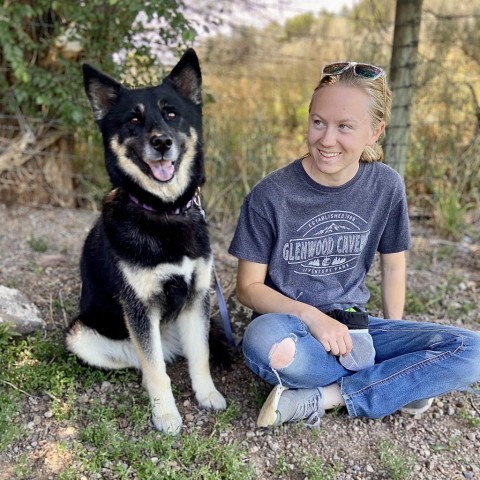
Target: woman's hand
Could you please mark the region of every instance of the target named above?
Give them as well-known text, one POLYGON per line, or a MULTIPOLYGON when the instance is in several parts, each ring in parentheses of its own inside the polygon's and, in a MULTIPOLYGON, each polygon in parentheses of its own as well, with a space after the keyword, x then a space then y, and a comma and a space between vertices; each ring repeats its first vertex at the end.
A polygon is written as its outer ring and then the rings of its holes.
POLYGON ((326 351, 335 356, 346 355, 350 353, 352 349, 352 340, 348 328, 343 324, 321 312, 314 307, 305 305, 305 312, 301 313, 300 317, 308 327, 312 335, 322 344, 326 351))

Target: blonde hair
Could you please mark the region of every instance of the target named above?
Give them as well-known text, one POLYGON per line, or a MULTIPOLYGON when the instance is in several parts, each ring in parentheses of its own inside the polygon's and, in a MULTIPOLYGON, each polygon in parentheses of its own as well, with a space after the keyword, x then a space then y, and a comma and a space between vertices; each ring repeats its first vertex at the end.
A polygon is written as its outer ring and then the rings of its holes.
MULTIPOLYGON (((349 68, 343 73, 336 75, 324 75, 321 79, 313 92, 309 107, 310 112, 315 93, 321 88, 333 85, 353 86, 360 89, 366 93, 370 99, 370 107, 369 111, 371 122, 371 128, 375 129, 382 121, 385 122, 385 127, 389 123, 391 112, 392 94, 384 75, 374 80, 354 75, 353 68, 349 68)), ((385 128, 377 141, 373 146, 367 145, 361 155, 360 162, 369 163, 376 161, 382 161, 384 157, 383 149, 379 142, 384 138, 385 132, 385 128)))

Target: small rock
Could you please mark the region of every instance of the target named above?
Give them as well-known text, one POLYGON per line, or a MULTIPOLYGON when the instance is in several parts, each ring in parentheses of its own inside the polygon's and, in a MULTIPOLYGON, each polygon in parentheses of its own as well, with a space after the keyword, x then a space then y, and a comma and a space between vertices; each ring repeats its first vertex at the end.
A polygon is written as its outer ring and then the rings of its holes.
POLYGON ((111 383, 107 381, 103 381, 101 385, 101 391, 105 391, 111 388, 112 384, 111 383))
POLYGON ((268 442, 268 445, 271 450, 275 452, 276 451, 280 448, 279 444, 280 443, 271 441, 272 442, 268 442))

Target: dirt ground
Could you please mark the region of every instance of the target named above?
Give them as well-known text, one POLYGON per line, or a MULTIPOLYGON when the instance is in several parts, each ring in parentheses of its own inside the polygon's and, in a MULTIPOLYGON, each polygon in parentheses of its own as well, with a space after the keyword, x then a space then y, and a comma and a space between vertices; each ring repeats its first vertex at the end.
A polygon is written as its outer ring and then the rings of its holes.
MULTIPOLYGON (((336 478, 377 480, 393 478, 379 452, 380 444, 390 442, 407 456, 413 455, 415 463, 411 479, 480 479, 480 429, 477 422, 468 422, 469 418, 479 419, 480 413, 479 398, 459 391, 436 399, 432 408, 418 419, 397 413, 379 420, 351 419, 343 412, 328 414, 322 419, 322 430, 316 435, 289 425, 275 431, 258 429, 255 425, 258 406, 255 396, 269 392, 269 387, 253 376, 237 356, 232 370, 226 373, 214 369, 214 376, 220 390, 238 405, 241 413, 223 441, 227 443, 235 441, 247 449, 257 478, 306 478, 295 471, 296 458, 310 455, 319 455, 329 464, 340 463, 341 469, 336 478), (275 466, 280 455, 285 460, 282 476, 275 466)), ((16 287, 38 306, 50 332, 57 332, 68 323, 68 312, 74 310, 80 287, 78 264, 82 243, 97 213, 89 211, 49 208, 8 207, 0 206, 0 284, 16 287), (37 242, 43 242, 48 250, 40 252, 31 247, 37 242), (51 309, 54 301, 66 307, 58 314, 51 309)), ((472 225, 472 229, 459 242, 450 242, 436 237, 424 222, 413 224, 413 248, 409 255, 408 288, 412 319, 459 325, 480 331, 480 221, 472 225)), ((234 226, 211 226, 218 273, 232 313, 234 333, 240 335, 247 321, 248 313, 236 304, 233 293, 236 260, 226 253, 234 226)), ((55 478, 55 468, 49 460, 48 446, 64 436, 59 425, 52 423, 40 432, 33 429, 31 438, 10 448, 0 456, 0 470, 9 468, 21 451, 36 448, 38 458, 45 458, 38 465, 38 478, 55 478)), ((183 402, 179 408, 189 426, 205 420, 201 411, 189 411, 189 402, 183 402)), ((182 392, 190 388, 183 367, 172 374, 172 383, 181 385, 182 392)), ((40 414, 49 407, 36 404, 35 409, 40 414)), ((378 264, 371 272, 372 279, 378 279, 378 264)), ((25 418, 18 421, 27 423, 29 415, 25 411, 25 418)))

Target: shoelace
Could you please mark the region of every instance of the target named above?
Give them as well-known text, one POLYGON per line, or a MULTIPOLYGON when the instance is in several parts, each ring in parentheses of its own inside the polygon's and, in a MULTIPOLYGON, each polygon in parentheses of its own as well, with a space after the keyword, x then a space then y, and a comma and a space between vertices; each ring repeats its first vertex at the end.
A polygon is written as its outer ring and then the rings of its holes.
POLYGON ((291 420, 298 420, 303 419, 304 423, 307 428, 318 428, 320 425, 320 421, 325 411, 320 407, 320 402, 321 398, 320 394, 312 397, 306 402, 298 405, 293 416, 291 420))

